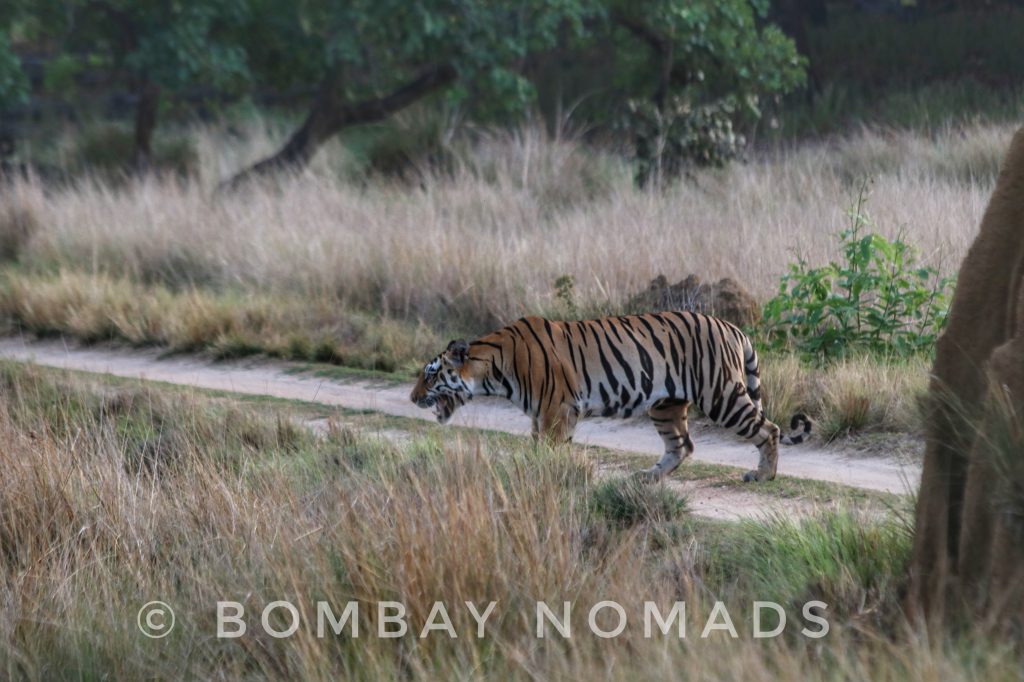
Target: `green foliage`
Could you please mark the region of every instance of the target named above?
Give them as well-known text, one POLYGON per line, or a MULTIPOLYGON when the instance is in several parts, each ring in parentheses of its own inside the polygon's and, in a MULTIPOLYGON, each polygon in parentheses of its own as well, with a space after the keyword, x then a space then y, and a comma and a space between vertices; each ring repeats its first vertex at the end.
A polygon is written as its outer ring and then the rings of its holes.
POLYGON ((6 34, 0 30, 0 110, 22 103, 26 98, 28 90, 28 83, 18 58, 10 49, 10 42, 6 34))
POLYGON ((762 132, 787 137, 840 132, 864 123, 928 130, 937 129, 956 123, 983 120, 1017 122, 1024 107, 1024 52, 1017 48, 1024 30, 1024 8, 1012 7, 1007 3, 978 3, 974 8, 963 2, 957 10, 919 12, 912 21, 892 13, 868 13, 832 2, 827 24, 808 27, 809 51, 815 72, 823 85, 811 101, 790 101, 779 117, 780 128, 762 132))
POLYGON ((852 511, 840 510, 797 521, 779 516, 757 521, 743 521, 713 540, 708 552, 707 579, 716 583, 733 581, 758 599, 778 601, 786 605, 801 605, 810 598, 825 600, 831 609, 845 617, 855 613, 878 619, 899 609, 898 593, 910 556, 912 530, 905 520, 893 517, 869 520, 852 511))
POLYGON ((556 297, 565 309, 570 317, 576 317, 578 312, 575 293, 575 278, 571 275, 562 275, 556 279, 554 285, 556 297))
POLYGON ((273 0, 252 0, 251 19, 240 39, 249 54, 251 69, 278 86, 315 83, 329 74, 337 74, 342 100, 352 102, 394 91, 429 66, 450 65, 458 72, 458 83, 448 91, 451 101, 461 102, 485 116, 518 111, 533 98, 533 89, 519 68, 526 55, 554 44, 560 30, 583 31, 583 19, 596 10, 596 5, 576 0, 538 0, 473 3, 444 0, 411 3, 400 0, 354 0, 343 4, 324 0, 288 4, 273 0))
POLYGON ((931 351, 946 321, 953 283, 952 278, 940 277, 936 268, 919 264, 917 250, 900 238, 890 239, 866 230, 873 225, 865 210, 867 194, 866 183, 860 189, 855 206, 849 213, 850 226, 839 234, 842 261, 812 268, 801 257, 782 278, 778 295, 766 304, 763 315, 769 338, 775 347, 792 346, 823 359, 841 357, 856 351, 907 356, 931 351))
POLYGON ((734 125, 755 122, 761 115, 760 101, 790 92, 804 83, 806 66, 791 40, 772 24, 765 24, 769 4, 760 0, 697 1, 665 0, 647 0, 637 3, 612 2, 611 15, 621 28, 616 40, 624 67, 617 73, 617 84, 630 95, 628 110, 620 125, 636 139, 639 183, 643 184, 651 177, 675 178, 689 166, 721 166, 736 156, 744 143, 743 137, 733 132, 734 125), (654 63, 644 50, 636 50, 637 39, 649 43, 654 63), (651 83, 650 74, 659 73, 660 82, 651 83))
POLYGON ((630 100, 623 126, 636 139, 636 178, 639 185, 644 186, 651 180, 679 178, 689 167, 721 167, 740 155, 746 139, 734 130, 733 119, 736 110, 734 99, 730 97, 705 105, 695 106, 689 98, 673 96, 667 106, 660 108, 649 100, 630 100))
POLYGON ((66 93, 75 89, 75 79, 84 70, 84 64, 74 56, 69 54, 62 54, 56 56, 47 63, 45 67, 43 83, 45 90, 52 92, 59 92, 66 93))
POLYGON ((250 3, 245 0, 203 0, 184 3, 155 0, 145 2, 131 1, 116 3, 121 18, 104 25, 115 30, 128 26, 139 32, 137 40, 120 56, 128 69, 170 90, 178 90, 190 85, 200 84, 230 91, 245 84, 249 77, 247 54, 230 29, 240 25, 249 16, 250 3))
POLYGON ((40 0, 23 6, 19 17, 26 37, 34 42, 45 41, 58 50, 48 66, 44 84, 59 91, 75 76, 75 67, 84 59, 91 63, 108 65, 128 81, 151 83, 171 92, 198 85, 213 87, 223 91, 236 92, 250 81, 247 53, 238 38, 251 10, 250 0, 198 0, 185 3, 168 0, 111 0, 101 3, 84 0, 40 0))
POLYGON ((590 503, 594 512, 616 525, 627 527, 646 522, 655 523, 677 520, 687 512, 687 501, 664 485, 653 485, 632 477, 619 479, 609 479, 595 486, 591 492, 590 503))
MULTIPOLYGON (((800 85, 805 81, 805 61, 796 50, 791 40, 772 24, 766 22, 769 3, 762 0, 643 0, 639 2, 616 1, 610 3, 612 16, 625 17, 659 36, 670 40, 672 49, 673 87, 701 83, 700 90, 714 99, 733 93, 739 95, 756 115, 757 99, 745 97, 782 94, 800 85)), ((642 83, 637 73, 650 69, 650 62, 640 51, 631 50, 624 57, 632 60, 632 69, 621 73, 628 83, 642 83)), ((636 44, 636 32, 620 27, 618 36, 619 44, 636 44)), ((646 89, 651 90, 653 85, 649 81, 646 89)))
MULTIPOLYGON (((72 91, 84 63, 99 65, 132 89, 169 100, 197 88, 208 88, 220 95, 248 95, 255 87, 307 92, 320 86, 342 120, 344 107, 399 92, 425 72, 442 73, 447 103, 477 121, 510 121, 535 101, 535 74, 530 72, 530 61, 554 48, 565 51, 569 62, 594 49, 614 54, 616 65, 605 84, 615 118, 628 100, 649 101, 654 86, 647 40, 624 28, 620 17, 634 18, 671 43, 672 66, 668 89, 655 117, 638 104, 627 119, 627 133, 667 140, 652 144, 672 157, 666 167, 677 168, 691 161, 699 165, 720 165, 732 158, 743 141, 732 126, 759 117, 759 99, 785 93, 803 82, 803 64, 789 39, 765 21, 768 4, 759 0, 645 0, 638 5, 611 0, 537 0, 466 3, 456 0, 375 0, 282 2, 278 0, 200 0, 184 3, 167 0, 40 0, 34 3, 18 0, 15 12, 23 41, 49 45, 44 88, 62 95, 72 91)), ((20 69, 4 67, 5 43, 0 43, 0 102, 25 95, 20 69)), ((409 167, 405 152, 383 139, 379 145, 384 172, 409 167)), ((0 25, 13 20, 0 10, 0 25)), ((432 158, 440 152, 430 147, 423 152, 432 158)))
POLYGON ((809 28, 810 49, 818 70, 829 75, 830 81, 850 84, 865 94, 874 95, 919 85, 947 83, 961 79, 980 77, 997 88, 1004 88, 1024 78, 1024 53, 1019 49, 1020 37, 1024 31, 1024 8, 1011 6, 1007 3, 961 3, 963 8, 954 11, 922 12, 912 21, 888 14, 836 10, 831 12, 828 24, 809 28))

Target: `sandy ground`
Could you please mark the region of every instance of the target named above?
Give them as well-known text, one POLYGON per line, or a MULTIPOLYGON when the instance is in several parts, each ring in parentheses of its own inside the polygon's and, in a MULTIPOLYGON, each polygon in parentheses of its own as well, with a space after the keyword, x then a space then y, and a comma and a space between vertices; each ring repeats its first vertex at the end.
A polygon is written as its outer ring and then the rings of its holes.
MULTIPOLYGON (((158 352, 102 348, 81 348, 58 341, 33 342, 20 338, 0 339, 0 357, 47 366, 212 389, 306 401, 426 420, 433 419, 431 411, 419 409, 408 400, 410 386, 384 386, 362 381, 342 382, 296 373, 283 363, 230 362, 213 363, 194 357, 158 358, 158 352)), ((920 474, 919 465, 894 458, 845 453, 819 446, 813 441, 797 446, 782 446, 778 474, 827 481, 856 487, 901 494, 916 489, 920 474)), ((670 483, 689 496, 692 509, 707 516, 735 518, 773 511, 807 513, 814 505, 798 500, 783 500, 740 490, 702 487, 691 481, 674 481, 670 483)), ((590 420, 580 424, 573 442, 651 455, 650 461, 637 457, 638 468, 652 465, 662 451, 661 439, 647 420, 628 421, 590 420)), ((694 424, 695 459, 750 469, 757 464, 757 451, 751 446, 709 425, 694 424)), ((458 425, 524 435, 529 433, 529 420, 511 404, 498 399, 474 401, 459 411, 452 422, 458 425)))

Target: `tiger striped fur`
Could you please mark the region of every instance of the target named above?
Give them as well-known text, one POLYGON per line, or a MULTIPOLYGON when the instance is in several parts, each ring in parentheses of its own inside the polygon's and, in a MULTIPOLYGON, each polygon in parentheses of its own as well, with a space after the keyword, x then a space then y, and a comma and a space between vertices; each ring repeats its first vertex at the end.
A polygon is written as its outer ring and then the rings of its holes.
POLYGON ((695 449, 686 424, 689 405, 696 404, 712 421, 752 441, 761 454, 758 467, 744 475, 746 481, 772 480, 776 475, 779 443, 799 444, 811 430, 811 422, 801 413, 791 419, 792 435, 782 436, 779 427, 766 419, 762 406, 757 356, 747 336, 733 324, 688 310, 578 321, 551 321, 538 317, 527 317, 470 343, 463 340, 452 341, 446 350, 424 366, 410 397, 419 407, 433 407, 438 421, 445 424, 459 407, 476 395, 503 396, 519 406, 532 420, 534 438, 545 437, 555 444, 570 441, 579 419, 594 416, 627 418, 647 412, 664 442, 665 452, 658 462, 643 473, 658 480, 674 471, 695 449))

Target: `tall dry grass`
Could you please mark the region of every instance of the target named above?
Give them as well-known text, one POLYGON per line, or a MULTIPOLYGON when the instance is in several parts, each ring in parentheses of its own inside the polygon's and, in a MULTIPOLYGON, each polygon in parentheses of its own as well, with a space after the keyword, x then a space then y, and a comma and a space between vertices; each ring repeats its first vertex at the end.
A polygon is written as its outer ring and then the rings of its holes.
POLYGON ((793 354, 767 353, 760 361, 765 390, 765 407, 768 417, 784 426, 794 413, 803 412, 814 416, 814 432, 826 441, 865 430, 899 433, 918 433, 922 423, 920 403, 928 388, 930 360, 923 357, 901 358, 886 358, 861 355, 841 359, 821 367, 809 365, 793 354))
POLYGON ((31 269, 67 269, 172 288, 203 287, 287 294, 396 317, 481 331, 496 322, 555 307, 554 280, 572 274, 581 306, 616 306, 662 272, 672 280, 693 272, 705 278, 735 277, 761 299, 770 296, 795 253, 817 264, 834 255, 835 240, 860 177, 875 178, 868 208, 883 234, 901 234, 924 251, 924 262, 953 273, 972 237, 1011 131, 1010 127, 978 126, 948 130, 930 138, 913 133, 864 130, 849 137, 756 155, 751 161, 655 192, 637 191, 625 161, 566 139, 552 140, 531 127, 513 134, 484 136, 460 156, 450 173, 425 173, 416 186, 381 180, 345 179, 343 147, 332 147, 307 174, 226 196, 210 196, 215 178, 272 144, 267 134, 253 133, 241 149, 209 131, 201 133, 202 166, 197 178, 186 181, 149 179, 116 186, 85 180, 67 188, 47 190, 33 183, 5 190, 3 200, 27 207, 39 229, 19 249, 21 264, 31 269))
POLYGON ((443 444, 422 439, 400 448, 339 427, 320 439, 293 425, 287 415, 135 387, 114 387, 4 364, 0 374, 0 556, 0 673, 7 679, 479 679, 649 679, 681 676, 708 679, 930 679, 1009 678, 1016 669, 1013 649, 985 641, 983 631, 933 643, 906 630, 897 607, 909 547, 906 529, 891 521, 867 520, 842 513, 798 523, 781 519, 733 527, 666 518, 604 518, 592 499, 589 466, 570 455, 509 446, 499 451, 475 436, 443 444), (825 640, 806 640, 792 630, 778 639, 756 640, 750 636, 750 601, 777 600, 803 626, 792 606, 812 597, 827 601, 831 632, 825 640), (675 599, 687 602, 687 639, 643 637, 641 608, 644 600, 656 601, 665 612, 675 599), (360 638, 316 636, 315 602, 329 601, 338 613, 349 599, 361 603, 360 638), (304 625, 292 638, 275 639, 261 632, 259 611, 276 598, 295 602, 304 625), (573 602, 572 639, 535 637, 535 601, 573 602), (588 634, 587 610, 603 599, 621 602, 630 625, 622 636, 607 641, 588 634), (147 640, 135 626, 140 605, 158 598, 175 608, 178 624, 167 639, 147 640), (404 602, 412 635, 396 640, 375 638, 374 604, 383 599, 404 602), (231 599, 245 604, 249 633, 241 639, 216 639, 215 603, 231 599), (721 599, 734 617, 740 638, 699 636, 713 601, 721 599), (445 601, 459 636, 416 637, 435 601, 445 601), (462 601, 499 601, 482 640, 462 601))

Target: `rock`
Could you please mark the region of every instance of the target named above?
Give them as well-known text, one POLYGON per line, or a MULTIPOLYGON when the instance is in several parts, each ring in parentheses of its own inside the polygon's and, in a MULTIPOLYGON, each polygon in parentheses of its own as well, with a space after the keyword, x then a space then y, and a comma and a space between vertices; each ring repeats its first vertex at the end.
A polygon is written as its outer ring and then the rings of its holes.
POLYGON ((756 299, 732 278, 724 278, 712 284, 704 284, 697 275, 690 275, 674 284, 670 284, 664 275, 659 275, 651 281, 648 289, 627 301, 627 309, 631 312, 655 312, 669 310, 686 310, 708 314, 730 322, 742 328, 754 327, 761 319, 761 308, 756 299))

